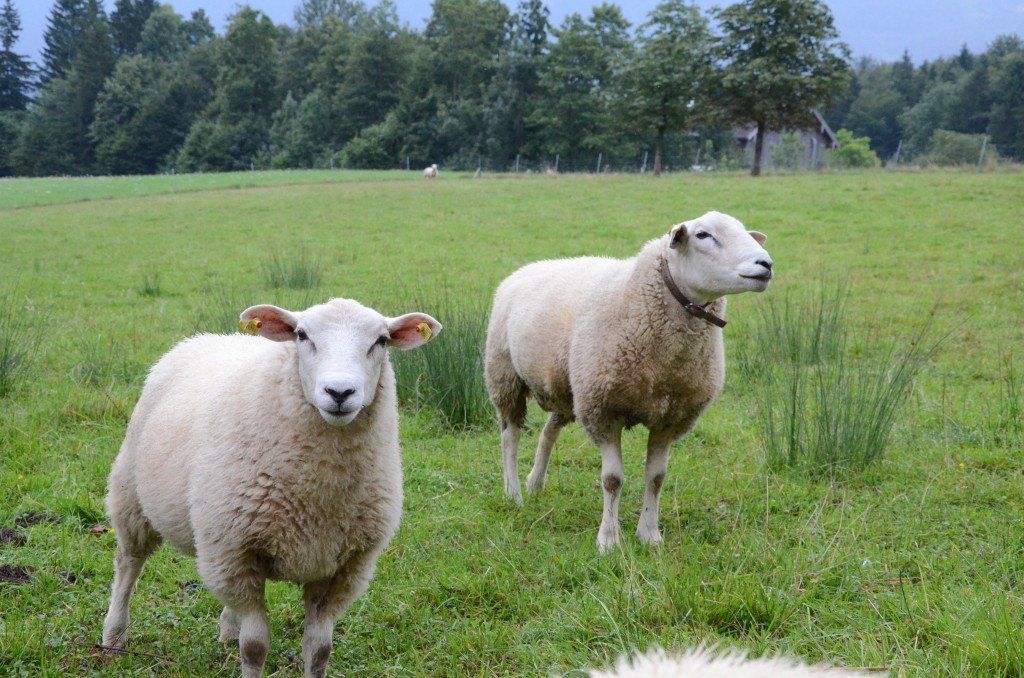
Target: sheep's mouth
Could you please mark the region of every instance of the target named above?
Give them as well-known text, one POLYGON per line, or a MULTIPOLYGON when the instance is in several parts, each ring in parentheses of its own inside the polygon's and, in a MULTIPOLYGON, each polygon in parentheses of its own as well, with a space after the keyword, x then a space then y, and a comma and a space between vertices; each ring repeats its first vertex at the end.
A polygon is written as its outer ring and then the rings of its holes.
POLYGON ((360 410, 360 408, 345 410, 344 409, 330 410, 318 407, 321 417, 329 424, 335 426, 343 426, 351 422, 356 416, 360 410))
POLYGON ((765 282, 770 281, 773 277, 771 272, 767 272, 759 275, 741 275, 742 278, 757 280, 765 282))

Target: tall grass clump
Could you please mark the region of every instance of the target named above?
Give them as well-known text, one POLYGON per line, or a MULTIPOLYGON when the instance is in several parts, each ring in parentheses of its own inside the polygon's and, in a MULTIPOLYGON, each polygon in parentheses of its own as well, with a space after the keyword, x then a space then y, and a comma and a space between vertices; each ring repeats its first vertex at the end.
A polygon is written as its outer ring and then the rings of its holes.
POLYGON ((82 386, 109 387, 116 382, 127 384, 139 383, 145 375, 145 368, 129 359, 119 344, 113 340, 91 333, 79 338, 75 343, 75 351, 78 358, 71 372, 75 380, 82 386))
POLYGON ((26 310, 22 304, 16 302, 14 295, 0 296, 0 397, 5 396, 11 389, 18 373, 24 365, 28 350, 26 336, 26 310))
POLYGON ((822 286, 814 297, 796 298, 788 294, 780 300, 772 298, 760 305, 752 334, 741 348, 738 358, 738 370, 747 381, 755 377, 765 362, 803 366, 816 365, 839 356, 845 350, 847 335, 846 322, 847 295, 837 286, 822 286))
POLYGON ((1019 444, 1024 438, 1024 375, 1018 370, 1012 354, 1005 353, 999 379, 999 390, 996 407, 990 409, 989 422, 989 433, 995 442, 1005 444, 1019 444))
POLYGON ((198 303, 193 318, 194 331, 217 333, 232 333, 238 331, 239 316, 243 310, 258 303, 263 303, 253 291, 228 285, 219 285, 204 289, 198 297, 198 303))
POLYGON ((162 294, 162 290, 159 272, 155 271, 147 271, 142 274, 136 287, 137 293, 143 297, 157 297, 162 294))
POLYGON ((323 266, 321 260, 303 248, 281 252, 275 252, 263 262, 263 275, 265 284, 268 288, 279 289, 313 289, 319 286, 323 277, 323 266))
POLYGON ((392 351, 399 400, 404 404, 433 413, 443 427, 450 430, 472 429, 490 423, 493 419, 493 412, 486 392, 483 375, 483 354, 488 318, 488 304, 480 299, 442 297, 431 300, 421 296, 415 303, 415 307, 428 312, 440 321, 445 329, 436 339, 421 347, 410 351, 392 351))
POLYGON ((247 308, 256 304, 267 303, 299 311, 328 300, 329 296, 319 289, 293 290, 278 290, 270 294, 243 287, 238 287, 228 284, 207 287, 201 290, 201 294, 197 296, 197 304, 192 317, 193 331, 224 334, 238 332, 239 315, 247 308))
POLYGON ((848 328, 845 304, 826 303, 839 300, 838 293, 825 291, 816 301, 777 304, 763 313, 755 333, 755 348, 745 352, 747 374, 758 386, 752 390, 757 400, 757 419, 768 465, 772 470, 797 469, 813 476, 831 476, 844 471, 862 470, 885 454, 898 415, 908 397, 915 379, 938 344, 930 338, 930 323, 923 324, 913 335, 871 347, 864 359, 854 359, 847 345, 848 328))

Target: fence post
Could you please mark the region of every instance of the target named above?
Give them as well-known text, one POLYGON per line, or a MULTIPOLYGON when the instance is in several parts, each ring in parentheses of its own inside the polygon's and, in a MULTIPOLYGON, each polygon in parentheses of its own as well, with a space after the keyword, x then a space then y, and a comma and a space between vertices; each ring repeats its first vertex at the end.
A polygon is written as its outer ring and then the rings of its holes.
POLYGON ((599 152, 599 154, 597 162, 596 173, 600 174, 602 162, 603 155, 604 154, 599 152))
POLYGON ((978 165, 979 170, 982 167, 986 151, 988 139, 988 135, 983 136, 983 142, 979 156, 978 165))
POLYGON ((556 174, 559 172, 559 165, 560 155, 556 154, 554 170, 556 174))
POLYGON ((642 163, 641 170, 641 174, 645 174, 647 169, 648 154, 648 150, 645 150, 642 163))
POLYGON ((898 145, 891 162, 894 165, 898 165, 902 147, 902 138, 898 143, 898 145))
POLYGON ((410 157, 411 156, 407 155, 406 169, 408 172, 411 168, 410 163, 410 157))
POLYGON ((330 161, 330 169, 333 173, 334 169, 334 161, 333 156, 331 156, 330 161))
POLYGON ((520 154, 517 153, 515 167, 515 173, 517 174, 519 173, 520 163, 520 154))

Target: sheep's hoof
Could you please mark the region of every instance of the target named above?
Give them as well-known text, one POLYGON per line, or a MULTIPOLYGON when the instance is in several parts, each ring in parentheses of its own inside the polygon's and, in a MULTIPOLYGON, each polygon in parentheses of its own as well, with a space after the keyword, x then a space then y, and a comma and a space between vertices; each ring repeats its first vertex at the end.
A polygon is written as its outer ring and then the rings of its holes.
POLYGON ((544 477, 535 478, 531 473, 526 480, 526 490, 528 494, 537 494, 544 488, 544 477))
POLYGON ((522 505, 523 501, 521 490, 517 480, 514 484, 510 483, 506 483, 505 491, 507 496, 518 505, 522 505))
POLYGON ((619 546, 621 541, 620 532, 617 525, 613 528, 605 528, 603 525, 598 534, 597 541, 598 550, 600 554, 605 555, 613 551, 619 546))
POLYGON ((658 547, 663 544, 663 540, 659 530, 657 528, 649 529, 642 527, 638 527, 636 534, 637 538, 642 542, 652 547, 658 547))
POLYGON ((103 634, 103 639, 102 646, 104 650, 109 651, 123 650, 126 644, 127 632, 126 627, 119 630, 113 629, 103 634))

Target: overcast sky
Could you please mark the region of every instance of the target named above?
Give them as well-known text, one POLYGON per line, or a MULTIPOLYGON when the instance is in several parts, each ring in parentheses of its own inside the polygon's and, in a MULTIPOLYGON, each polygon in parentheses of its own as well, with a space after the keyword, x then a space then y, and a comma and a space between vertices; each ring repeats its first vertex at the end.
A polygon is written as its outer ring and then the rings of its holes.
MULTIPOLYGON (((981 51, 998 35, 1008 33, 1024 34, 1024 0, 831 0, 829 4, 834 13, 841 36, 850 46, 855 57, 871 56, 884 60, 896 60, 908 49, 915 62, 955 54, 965 42, 972 51, 981 51)), ((194 0, 164 0, 185 16, 202 6, 221 32, 227 17, 241 4, 247 4, 265 12, 276 22, 291 22, 297 0, 194 0)), ((22 17, 23 29, 20 45, 21 51, 36 59, 42 47, 42 36, 52 2, 48 0, 13 0, 22 17)), ((400 18, 415 28, 422 28, 430 12, 431 0, 396 0, 400 18)), ((601 0, 548 0, 552 20, 557 24, 571 12, 586 13, 601 0)), ((640 23, 658 0, 620 0, 619 4, 630 21, 640 23)), ((728 3, 728 0, 697 0, 698 5, 706 9, 728 3)), ((105 0, 109 11, 116 0, 105 0)), ((518 0, 505 0, 507 5, 514 6, 518 0)))

